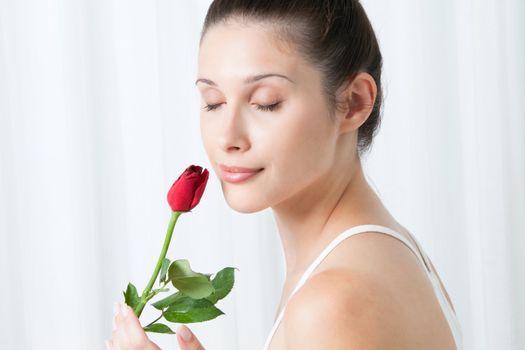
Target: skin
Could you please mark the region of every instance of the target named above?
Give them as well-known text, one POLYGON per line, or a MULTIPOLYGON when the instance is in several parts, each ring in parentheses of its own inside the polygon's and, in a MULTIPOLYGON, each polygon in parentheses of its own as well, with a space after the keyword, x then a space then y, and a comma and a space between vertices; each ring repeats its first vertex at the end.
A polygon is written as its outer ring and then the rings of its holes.
MULTIPOLYGON (((357 150, 357 131, 370 115, 378 91, 374 79, 366 72, 359 73, 355 79, 336 93, 343 103, 331 120, 328 107, 321 93, 321 73, 290 47, 277 40, 270 27, 260 23, 240 23, 233 20, 210 28, 200 45, 197 87, 201 96, 200 124, 202 141, 216 176, 220 179, 220 164, 265 169, 258 175, 240 184, 232 184, 221 180, 221 187, 226 201, 231 208, 242 213, 251 213, 271 208, 277 223, 286 262, 286 277, 279 311, 305 269, 329 242, 348 227, 368 223, 380 224, 401 232, 406 231, 390 214, 365 179, 357 150), (264 73, 276 73, 287 77, 268 77, 246 84, 245 78, 264 73), (277 104, 273 111, 258 110, 258 106, 277 104)), ((367 304, 367 310, 376 310, 380 316, 389 305, 380 301, 392 298, 381 290, 402 290, 401 282, 412 287, 419 282, 418 295, 426 294, 432 300, 432 290, 416 257, 398 241, 380 234, 369 233, 347 239, 353 243, 342 242, 339 251, 334 250, 288 305, 282 324, 274 338, 277 344, 270 349, 297 348, 366 349, 372 349, 367 332, 383 332, 385 339, 399 339, 399 349, 413 349, 397 334, 387 334, 385 327, 415 320, 410 314, 404 320, 391 318, 388 324, 374 324, 357 318, 364 305, 352 305, 348 300, 368 300, 366 296, 375 295, 376 305, 367 304), (299 343, 304 336, 294 338, 294 334, 302 335, 310 326, 315 334, 331 334, 328 338, 320 338, 320 343, 299 343), (350 324, 364 325, 353 333, 345 329, 320 329, 321 325, 350 324), (326 320, 310 325, 301 321, 311 314, 319 314, 319 310, 326 310, 326 320), (398 272, 385 269, 392 264, 399 267, 398 272), (327 286, 340 285, 340 288, 327 290, 327 286), (327 293, 333 293, 330 298, 318 298, 327 293), (348 266, 361 271, 350 273, 348 266), (375 280, 384 281, 379 288, 375 280), (324 300, 325 304, 319 304, 314 300, 324 300), (352 283, 340 283, 351 278, 352 283), (389 279, 385 275, 398 276, 389 279), (350 312, 341 313, 342 308, 350 312)), ((158 349, 146 336, 132 314, 127 320, 117 318, 110 349, 140 349, 132 339, 147 345, 147 349, 158 349)), ((180 349, 204 349, 194 334, 187 344, 177 333, 180 349)), ((438 305, 427 303, 429 312, 436 312, 438 305)), ((399 310, 391 310, 391 315, 400 315, 399 310)), ((387 349, 384 344, 377 343, 378 348, 387 349)))
MULTIPOLYGON (((161 350, 158 346, 148 338, 146 334, 143 330, 140 322, 130 307, 125 304, 115 303, 114 308, 114 313, 112 334, 112 338, 105 342, 107 350, 161 350)), ((187 341, 181 336, 183 327, 191 333, 188 327, 181 325, 175 330, 177 339, 180 349, 187 350, 191 350, 204 349, 196 337, 192 337, 187 341)))

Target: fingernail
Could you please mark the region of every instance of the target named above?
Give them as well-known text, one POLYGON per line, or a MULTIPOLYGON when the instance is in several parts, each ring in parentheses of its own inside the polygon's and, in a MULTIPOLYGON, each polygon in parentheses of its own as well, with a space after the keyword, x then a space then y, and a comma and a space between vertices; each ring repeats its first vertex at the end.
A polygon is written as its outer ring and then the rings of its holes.
POLYGON ((111 350, 109 343, 109 341, 107 340, 105 340, 105 345, 107 350, 111 350))
POLYGON ((129 310, 126 304, 121 304, 121 308, 122 316, 124 317, 128 316, 129 312, 129 310))
POLYGON ((191 332, 188 327, 184 326, 181 326, 179 329, 179 333, 185 342, 189 342, 191 340, 192 336, 191 332))
POLYGON ((114 307, 113 312, 114 310, 114 316, 118 315, 119 311, 120 307, 119 309, 119 304, 116 302, 114 302, 114 307))

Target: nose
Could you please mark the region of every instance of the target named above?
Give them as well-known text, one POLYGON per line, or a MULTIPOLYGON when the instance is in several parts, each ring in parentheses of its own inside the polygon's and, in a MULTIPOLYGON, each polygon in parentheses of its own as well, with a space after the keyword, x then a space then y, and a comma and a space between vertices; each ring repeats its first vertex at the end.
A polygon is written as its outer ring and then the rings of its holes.
POLYGON ((246 125, 241 112, 237 109, 234 109, 224 116, 223 128, 220 137, 220 146, 223 151, 228 153, 235 152, 246 152, 250 147, 246 125))

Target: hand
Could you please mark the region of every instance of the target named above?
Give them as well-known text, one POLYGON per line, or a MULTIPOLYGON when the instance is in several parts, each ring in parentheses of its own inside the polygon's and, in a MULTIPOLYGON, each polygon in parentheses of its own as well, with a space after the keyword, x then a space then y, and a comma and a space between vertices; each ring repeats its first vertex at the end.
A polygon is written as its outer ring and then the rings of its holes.
POLYGON ((175 331, 180 350, 206 350, 204 348, 196 337, 186 325, 180 325, 175 331))
POLYGON ((161 350, 156 344, 150 341, 142 327, 137 317, 133 311, 128 305, 115 303, 114 308, 114 313, 112 337, 110 340, 106 340, 106 348, 109 350, 161 350))

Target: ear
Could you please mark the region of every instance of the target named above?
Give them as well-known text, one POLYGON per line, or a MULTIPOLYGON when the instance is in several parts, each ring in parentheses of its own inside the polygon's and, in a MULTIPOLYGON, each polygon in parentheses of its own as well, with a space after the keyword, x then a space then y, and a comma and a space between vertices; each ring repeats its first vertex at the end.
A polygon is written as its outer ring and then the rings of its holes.
POLYGON ((356 130, 364 123, 372 112, 377 93, 377 86, 373 77, 369 73, 361 72, 356 75, 354 79, 343 91, 339 93, 339 99, 344 106, 345 107, 343 111, 337 111, 337 117, 340 122, 339 132, 344 133, 356 130))

